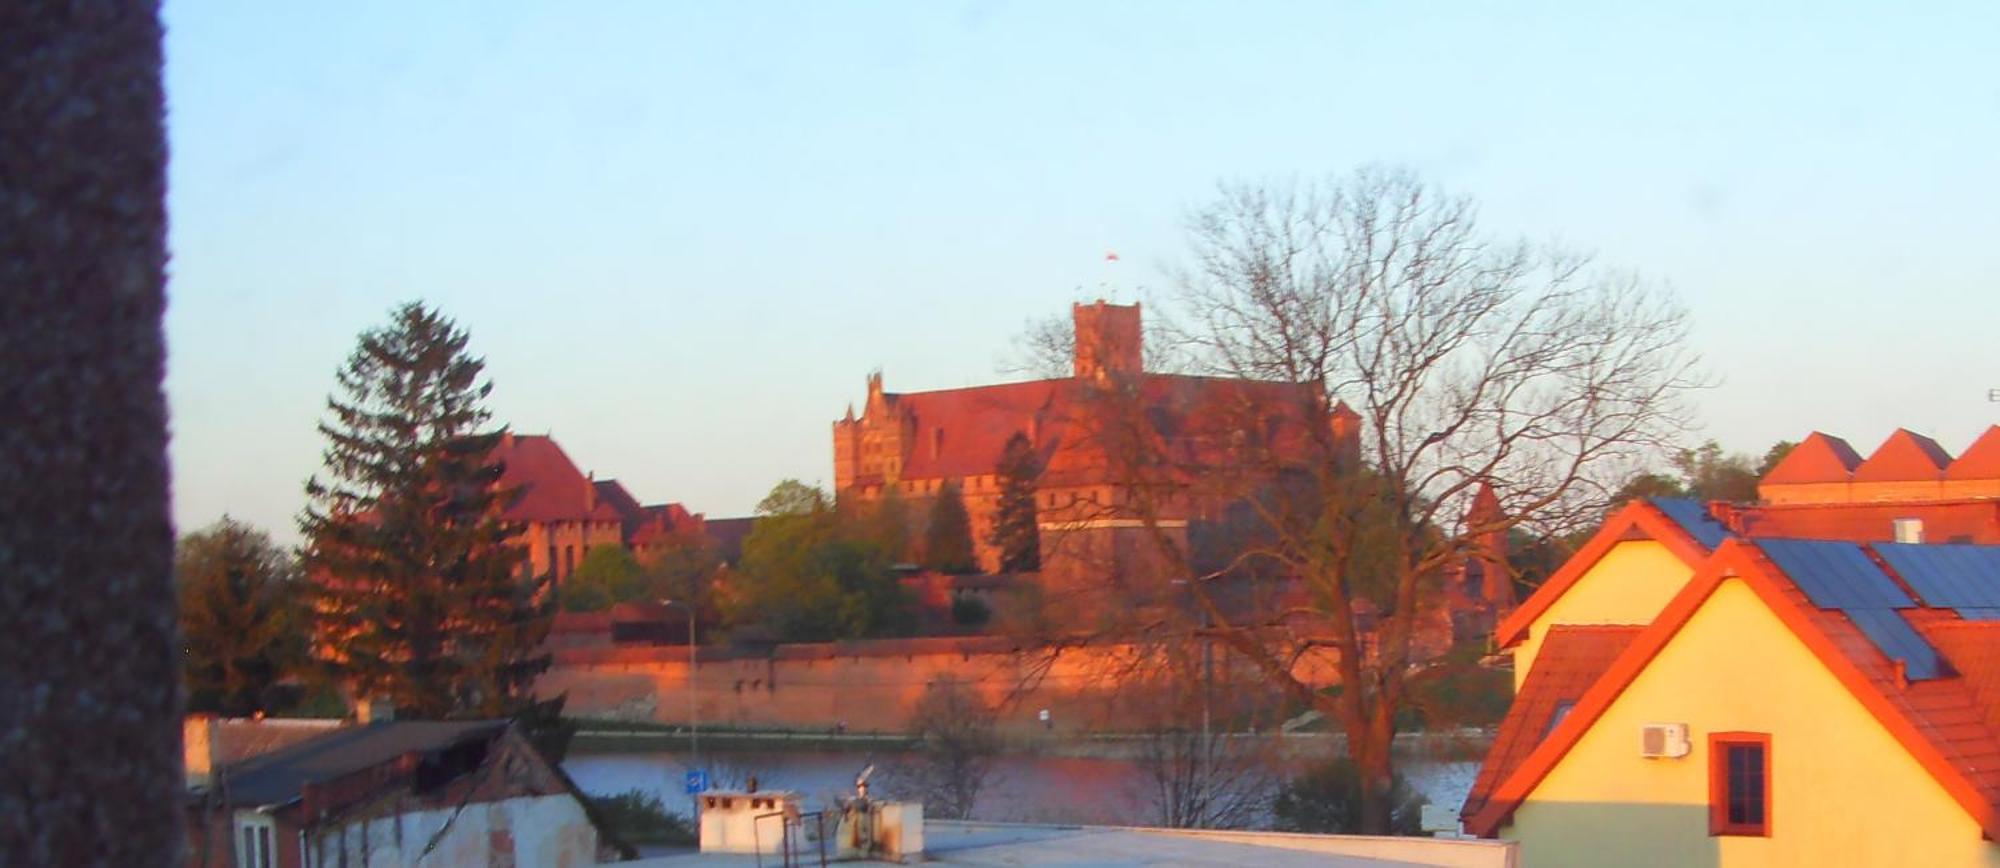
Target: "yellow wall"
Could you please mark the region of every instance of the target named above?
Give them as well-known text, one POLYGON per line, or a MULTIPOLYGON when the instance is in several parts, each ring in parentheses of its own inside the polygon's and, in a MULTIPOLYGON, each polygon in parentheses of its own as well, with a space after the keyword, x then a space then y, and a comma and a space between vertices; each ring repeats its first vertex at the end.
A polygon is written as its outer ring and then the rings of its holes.
POLYGON ((1604 557, 1532 624, 1527 635, 1517 646, 1514 655, 1515 686, 1517 691, 1528 673, 1551 624, 1609 624, 1642 625, 1651 623, 1671 598, 1683 588, 1694 571, 1661 543, 1650 540, 1629 540, 1612 545, 1604 557))
POLYGON ((1975 822, 1740 580, 1728 580, 1521 805, 1503 836, 1520 840, 1524 866, 2000 866, 2000 847, 1984 842, 1975 822), (1708 734, 1720 731, 1767 732, 1772 736, 1771 838, 1708 836, 1708 734), (1655 722, 1687 723, 1694 750, 1685 758, 1647 760, 1639 756, 1641 726, 1655 722))

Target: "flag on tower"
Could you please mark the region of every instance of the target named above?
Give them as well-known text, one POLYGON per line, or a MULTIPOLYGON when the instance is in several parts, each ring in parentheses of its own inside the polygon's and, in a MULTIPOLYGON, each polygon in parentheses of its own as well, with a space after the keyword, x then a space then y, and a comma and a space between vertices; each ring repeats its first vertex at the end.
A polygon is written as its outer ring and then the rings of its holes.
POLYGON ((1105 257, 1106 261, 1119 261, 1120 258, 1117 252, 1112 250, 1107 250, 1105 257))

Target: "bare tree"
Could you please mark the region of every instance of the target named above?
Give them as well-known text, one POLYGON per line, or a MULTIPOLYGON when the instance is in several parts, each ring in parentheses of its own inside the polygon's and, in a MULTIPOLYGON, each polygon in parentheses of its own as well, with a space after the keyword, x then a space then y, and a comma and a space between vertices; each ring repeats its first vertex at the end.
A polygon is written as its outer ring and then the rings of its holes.
POLYGON ((1146 730, 1138 735, 1136 762, 1143 771, 1147 799, 1155 812, 1154 822, 1169 828, 1241 829, 1265 824, 1279 783, 1274 767, 1274 741, 1255 733, 1254 712, 1261 704, 1241 701, 1255 689, 1250 685, 1230 684, 1226 673, 1219 693, 1224 698, 1222 714, 1211 713, 1218 693, 1212 669, 1199 668, 1192 656, 1169 652, 1170 661, 1154 670, 1154 677, 1140 690, 1127 689, 1120 701, 1145 707, 1146 730))
POLYGON ((1225 187, 1216 201, 1192 215, 1192 259, 1171 306, 1178 346, 1195 371, 1269 385, 1226 389, 1199 414, 1168 421, 1133 398, 1143 390, 1111 377, 1098 388, 1092 438, 1122 481, 1115 510, 1147 527, 1169 570, 1188 577, 1204 625, 1177 628, 1221 642, 1301 704, 1338 723, 1362 780, 1361 829, 1386 832, 1396 711, 1404 705, 1414 642, 1443 570, 1473 552, 1479 537, 1522 524, 1550 533, 1591 521, 1631 466, 1678 435, 1683 391, 1696 385, 1684 311, 1670 296, 1566 254, 1491 240, 1477 229, 1474 206, 1398 171, 1366 170, 1321 184, 1225 187), (1225 502, 1240 527, 1230 556, 1220 565, 1198 565, 1177 520, 1225 502), (1246 574, 1283 578, 1299 588, 1281 610, 1225 605, 1224 590, 1246 574), (1308 657, 1332 661, 1342 688, 1326 691, 1299 670, 1308 657), (1500 514, 1467 520, 1466 504, 1486 485, 1501 498, 1500 514))
POLYGON ((999 749, 995 713, 969 686, 947 677, 931 682, 912 715, 910 728, 918 740, 914 757, 891 769, 889 784, 920 799, 930 815, 946 819, 969 819, 981 792, 991 776, 993 760, 999 749))

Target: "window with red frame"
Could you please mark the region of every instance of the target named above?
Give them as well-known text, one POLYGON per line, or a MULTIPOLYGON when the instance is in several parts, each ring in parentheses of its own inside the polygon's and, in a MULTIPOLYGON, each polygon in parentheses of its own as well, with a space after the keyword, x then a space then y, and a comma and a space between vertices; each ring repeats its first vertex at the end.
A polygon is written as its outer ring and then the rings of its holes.
POLYGON ((1768 733, 1727 732, 1711 734, 1709 739, 1710 757, 1710 821, 1712 835, 1765 836, 1770 835, 1771 791, 1771 741, 1768 733))

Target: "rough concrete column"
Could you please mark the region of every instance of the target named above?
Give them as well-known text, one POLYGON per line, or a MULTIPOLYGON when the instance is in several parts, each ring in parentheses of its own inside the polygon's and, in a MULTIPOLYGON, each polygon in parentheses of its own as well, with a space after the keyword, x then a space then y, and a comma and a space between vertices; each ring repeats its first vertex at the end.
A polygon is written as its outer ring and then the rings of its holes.
POLYGON ((172 532, 168 514, 164 373, 165 151, 159 10, 148 0, 55 0, 37 3, 0 3, 0 860, 11 865, 167 865, 181 862, 178 659, 171 575, 172 532))

